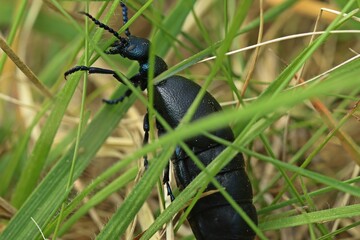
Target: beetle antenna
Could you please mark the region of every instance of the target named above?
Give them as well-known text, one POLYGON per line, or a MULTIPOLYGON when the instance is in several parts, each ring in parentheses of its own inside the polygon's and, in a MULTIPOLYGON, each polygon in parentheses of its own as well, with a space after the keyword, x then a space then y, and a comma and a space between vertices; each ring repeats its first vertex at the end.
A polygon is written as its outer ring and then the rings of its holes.
POLYGON ((95 24, 101 28, 105 29, 106 30, 111 33, 124 44, 128 43, 127 42, 126 39, 122 38, 115 30, 103 23, 98 20, 88 13, 84 12, 81 11, 80 13, 85 15, 95 23, 93 24, 95 24))
MULTIPOLYGON (((120 4, 122 9, 123 21, 123 25, 125 25, 128 21, 128 9, 126 5, 121 1, 120 4)), ((128 38, 131 34, 128 27, 127 29, 126 27, 125 32, 126 36, 128 36, 128 38)))

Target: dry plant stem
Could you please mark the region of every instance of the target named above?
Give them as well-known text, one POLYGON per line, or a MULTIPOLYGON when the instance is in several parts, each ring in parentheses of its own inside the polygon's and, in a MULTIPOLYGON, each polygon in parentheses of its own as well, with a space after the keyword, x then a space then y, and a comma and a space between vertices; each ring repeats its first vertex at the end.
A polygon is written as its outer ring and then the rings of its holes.
MULTIPOLYGON (((339 202, 338 205, 341 206, 346 206, 349 202, 349 200, 351 196, 349 193, 346 193, 343 197, 339 202)), ((359 165, 355 165, 355 167, 352 174, 351 178, 354 178, 358 176, 360 172, 360 168, 359 165)), ((342 222, 342 219, 337 219, 334 223, 334 224, 331 231, 333 232, 336 231, 336 228, 337 230, 340 223, 341 220, 342 222)), ((351 185, 353 186, 357 184, 353 183, 351 185)))
MULTIPOLYGON (((335 134, 340 140, 342 145, 354 161, 360 166, 360 150, 350 136, 344 132, 340 128, 335 134)), ((318 98, 314 98, 310 100, 312 105, 320 115, 329 129, 335 129, 338 123, 333 118, 330 111, 328 109, 318 98)), ((336 11, 331 10, 322 8, 319 13, 314 27, 314 33, 316 32, 318 24, 321 18, 323 11, 334 13, 339 15, 340 13, 336 11)), ((297 83, 304 83, 304 79, 302 77, 304 66, 303 66, 300 71, 297 83)), ((309 45, 313 42, 315 35, 316 34, 312 35, 310 40, 309 45)), ((353 17, 354 20, 359 21, 359 18, 353 17)), ((348 14, 343 14, 344 17, 348 14)))
POLYGON ((318 80, 324 79, 328 74, 345 65, 359 58, 360 58, 360 54, 357 55, 347 60, 324 72, 306 81, 303 81, 303 82, 289 88, 287 89, 289 90, 300 87, 300 86, 307 85, 307 84, 312 82, 318 80))
MULTIPOLYGON (((253 49, 258 47, 261 46, 269 45, 270 44, 279 42, 292 39, 304 37, 316 35, 320 35, 326 32, 324 31, 318 31, 316 32, 309 32, 291 35, 286 36, 277 38, 246 47, 228 52, 224 55, 229 56, 235 54, 253 49)), ((360 32, 359 30, 334 30, 329 32, 332 34, 351 33, 359 34, 360 32)), ((201 63, 215 59, 216 59, 216 56, 212 56, 199 61, 196 63, 201 63)))
MULTIPOLYGON (((245 94, 247 88, 249 84, 251 78, 253 74, 258 57, 259 56, 260 46, 258 46, 255 50, 255 51, 251 59, 251 61, 248 74, 247 75, 242 89, 241 96, 243 98, 245 94)), ((263 0, 260 0, 260 20, 258 37, 257 42, 258 44, 261 43, 263 35, 263 26, 264 22, 263 17, 263 0)))
MULTIPOLYGON (((349 14, 343 13, 343 14, 339 11, 333 10, 334 9, 325 8, 321 8, 321 10, 327 12, 332 13, 338 15, 342 15, 345 17, 349 14)), ((352 16, 352 19, 358 22, 360 22, 360 18, 358 17, 352 16)), ((359 11, 358 8, 357 11, 359 11)))
POLYGON ((281 159, 285 160, 287 155, 288 149, 287 150, 288 144, 289 131, 290 119, 290 114, 289 112, 284 116, 285 120, 284 129, 282 140, 282 146, 283 146, 281 154, 281 159))
MULTIPOLYGON (((137 226, 139 214, 137 214, 131 223, 126 231, 126 235, 125 238, 126 240, 135 239, 137 239, 133 237, 134 235, 136 225, 137 226)), ((135 185, 139 182, 141 178, 144 173, 145 169, 143 166, 143 159, 141 158, 138 162, 138 167, 139 171, 134 181, 134 185, 135 185)), ((132 191, 133 187, 132 185, 128 190, 129 194, 132 191)), ((155 236, 159 236, 158 232, 155 236)), ((140 212, 142 212, 141 209, 140 212)), ((154 221, 153 218, 152 221, 154 221)), ((146 204, 145 202, 144 205, 146 204)), ((140 236, 142 235, 141 233, 140 236)))
POLYGON ((45 87, 31 70, 16 54, 7 44, 5 40, 1 37, 0 38, 0 47, 8 56, 15 64, 27 77, 35 86, 44 95, 52 99, 53 97, 49 90, 45 87))
POLYGON ((40 107, 33 105, 31 105, 26 102, 21 101, 15 98, 13 98, 4 94, 0 93, 0 99, 1 99, 8 102, 19 106, 22 107, 33 110, 33 111, 37 112, 41 110, 40 107))
MULTIPOLYGON (((31 33, 33 29, 35 21, 39 15, 42 4, 42 0, 33 0, 23 25, 21 29, 17 35, 18 43, 18 57, 21 59, 27 59, 27 50, 31 43, 29 41, 31 38, 31 33)), ((16 77, 18 80, 15 85, 18 93, 18 97, 22 102, 26 102, 31 105, 35 105, 34 100, 33 94, 31 90, 31 85, 26 81, 26 77, 19 68, 16 71, 16 77)), ((20 108, 19 113, 25 126, 31 126, 33 121, 36 116, 36 112, 30 110, 26 108, 20 108)), ((31 139, 38 139, 41 133, 41 129, 39 125, 35 125, 31 133, 31 139)))
MULTIPOLYGON (((315 81, 320 81, 324 79, 327 75, 339 68, 359 58, 360 58, 360 54, 359 54, 345 61, 326 71, 308 80, 302 82, 290 87, 285 90, 286 91, 298 88, 302 86, 306 85, 315 81)), ((225 106, 234 105, 238 103, 238 101, 237 100, 233 101, 222 102, 221 105, 221 106, 225 106)), ((257 97, 253 97, 244 99, 242 100, 245 102, 253 101, 257 99, 257 97)), ((360 121, 360 117, 359 117, 355 115, 353 116, 357 118, 356 119, 360 121)), ((0 96, 1 98, 1 94, 0 96)))
POLYGON ((9 220, 16 214, 17 210, 13 206, 4 199, 1 196, 0 199, 0 219, 7 219, 9 220))
MULTIPOLYGON (((150 205, 152 198, 150 198, 149 201, 144 202, 143 206, 140 209, 137 215, 138 217, 137 226, 140 226, 141 230, 144 232, 148 229, 155 220, 153 210, 154 210, 150 205)), ((152 238, 155 239, 161 239, 160 231, 159 231, 155 233, 152 238)))
MULTIPOLYGON (((349 14, 342 14, 341 12, 334 10, 326 8, 321 8, 319 13, 318 14, 314 27, 313 34, 312 34, 309 42, 309 46, 312 43, 315 37, 317 31, 317 27, 322 16, 323 16, 323 12, 327 12, 332 13, 338 15, 343 15, 341 16, 345 17, 349 14)), ((305 64, 304 65, 300 70, 299 73, 299 79, 303 78, 302 77, 303 72, 305 64)), ((354 17, 353 15, 352 19, 356 21, 360 22, 360 18, 354 17)))
MULTIPOLYGON (((137 221, 138 215, 136 215, 133 220, 129 226, 126 231, 125 238, 127 240, 131 239, 133 237, 137 221)), ((138 173, 134 181, 134 185, 135 184, 139 181, 141 177, 139 173, 138 173)), ((132 189, 132 186, 131 189, 128 189, 128 193, 130 193, 132 189)))
MULTIPOLYGON (((315 33, 323 12, 323 9, 320 9, 320 11, 317 16, 316 21, 315 23, 313 32, 315 33)), ((305 62, 298 72, 298 81, 296 81, 296 85, 298 84, 300 79, 302 79, 302 78, 306 64, 306 62, 305 62)), ((310 46, 310 44, 314 41, 315 35, 316 34, 312 34, 308 46, 310 46)))
MULTIPOLYGON (((339 129, 335 134, 338 138, 346 151, 355 162, 359 165, 360 165, 360 150, 356 143, 353 140, 348 134, 339 129)), ((323 120, 330 130, 335 129, 338 124, 338 122, 332 117, 331 113, 325 105, 317 98, 314 98, 310 100, 312 105, 315 109, 320 115, 323 120)), ((304 81, 303 79, 299 79, 300 84, 301 83, 305 82, 304 81)))
MULTIPOLYGON (((166 239, 169 240, 175 239, 174 234, 174 227, 172 221, 170 221, 170 222, 166 224, 166 239)), ((170 197, 168 196, 167 195, 167 188, 164 184, 163 186, 163 190, 165 202, 165 208, 167 208, 171 203, 170 197)))
MULTIPOLYGON (((354 106, 339 122, 334 128, 330 129, 330 131, 325 138, 326 142, 325 144, 327 144, 328 140, 333 137, 336 133, 338 133, 340 129, 343 125, 354 113, 357 109, 359 105, 360 99, 354 106)), ((310 162, 309 160, 313 158, 314 156, 318 154, 321 149, 317 148, 317 150, 312 152, 307 158, 304 163, 301 164, 300 168, 306 168, 310 162)), ((278 196, 282 196, 289 187, 287 184, 278 194, 278 196)), ((293 183, 294 179, 299 175, 297 174, 295 174, 290 179, 293 183)), ((278 200, 278 197, 275 197, 276 201, 278 200)))

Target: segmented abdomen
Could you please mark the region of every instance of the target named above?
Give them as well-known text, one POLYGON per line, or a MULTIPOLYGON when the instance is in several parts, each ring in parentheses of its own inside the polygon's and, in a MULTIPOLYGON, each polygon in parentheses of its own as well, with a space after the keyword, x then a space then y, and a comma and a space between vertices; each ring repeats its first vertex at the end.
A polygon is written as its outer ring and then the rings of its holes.
MULTIPOLYGON (((188 219, 195 236, 197 240, 206 239, 206 240, 235 239, 254 239, 255 234, 252 230, 223 196, 220 192, 217 192, 199 199, 189 214, 188 219)), ((215 176, 216 180, 220 183, 229 194, 240 206, 247 215, 251 218, 254 223, 257 223, 257 215, 256 210, 252 202, 253 197, 251 184, 244 168, 244 161, 241 153, 239 153, 232 159, 230 163, 226 166, 215 176)), ((187 157, 182 149, 177 148, 172 160, 174 167, 175 177, 180 190, 186 187, 201 171, 189 157, 187 157)), ((222 145, 216 145, 202 152, 195 152, 200 161, 206 166, 216 158, 226 147, 222 145)), ((216 190, 215 186, 209 184, 205 191, 216 190)))

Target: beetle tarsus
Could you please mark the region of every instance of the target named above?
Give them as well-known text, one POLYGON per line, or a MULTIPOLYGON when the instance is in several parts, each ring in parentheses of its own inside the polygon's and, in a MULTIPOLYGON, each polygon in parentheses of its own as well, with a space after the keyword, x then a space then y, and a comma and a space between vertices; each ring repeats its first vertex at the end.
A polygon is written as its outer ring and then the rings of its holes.
POLYGON ((172 192, 169 182, 164 183, 166 184, 167 191, 167 195, 170 197, 171 201, 171 202, 175 200, 175 198, 172 192))
POLYGON ((67 76, 76 72, 81 71, 88 71, 89 69, 89 67, 85 66, 76 66, 72 68, 64 73, 64 78, 67 79, 67 76))
POLYGON ((65 79, 66 79, 68 75, 72 74, 79 71, 86 71, 90 74, 112 74, 117 79, 118 76, 115 71, 107 69, 95 67, 89 67, 81 65, 77 66, 75 66, 75 67, 65 72, 64 75, 65 79))
POLYGON ((169 181, 170 177, 169 179, 170 172, 169 165, 168 163, 164 170, 163 180, 163 184, 166 185, 167 191, 167 195, 170 196, 171 201, 174 201, 175 199, 175 198, 172 191, 171 187, 169 183, 169 181))

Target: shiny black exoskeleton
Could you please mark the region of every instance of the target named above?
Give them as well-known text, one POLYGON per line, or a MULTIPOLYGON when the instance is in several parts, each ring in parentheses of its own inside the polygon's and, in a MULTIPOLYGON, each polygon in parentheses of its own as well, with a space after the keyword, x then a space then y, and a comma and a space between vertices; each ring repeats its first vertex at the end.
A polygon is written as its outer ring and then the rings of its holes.
MULTIPOLYGON (((252 239, 256 236, 253 231, 220 193, 216 192, 198 200, 188 217, 189 222, 196 238, 209 240, 214 239, 252 239)), ((154 108, 166 121, 173 128, 177 127, 200 90, 200 86, 186 78, 179 76, 171 76, 154 86, 154 108)), ((147 87, 147 83, 149 64, 148 60, 150 44, 149 40, 131 35, 129 29, 125 30, 126 38, 121 37, 117 32, 99 21, 87 13, 83 13, 97 25, 113 34, 117 39, 106 53, 111 54, 120 54, 122 57, 137 61, 140 67, 138 73, 129 79, 134 86, 139 87, 144 91, 147 87)), ((257 222, 257 213, 252 201, 253 194, 250 181, 246 173, 242 154, 238 153, 230 163, 216 175, 216 179, 241 207, 255 224, 257 222)), ((172 160, 174 167, 176 181, 180 190, 184 189, 201 171, 189 157, 182 148, 177 147, 173 155, 172 160)), ((200 134, 186 141, 187 146, 193 151, 202 163, 206 166, 218 156, 226 147, 200 134)), ((222 110, 219 104, 207 91, 192 118, 192 121, 222 110)), ((79 71, 87 71, 91 74, 112 74, 119 82, 123 83, 120 77, 112 70, 93 67, 77 66, 65 72, 65 78, 70 74, 79 71)), ((227 127, 210 133, 228 141, 234 141, 233 131, 227 127)), ((167 70, 167 65, 161 57, 155 56, 154 77, 167 70)), ((148 142, 149 121, 147 113, 144 120, 144 144, 148 142)), ((127 90, 123 97, 113 100, 103 100, 109 104, 114 104, 122 101, 131 94, 132 90, 127 90)), ((127 7, 121 2, 124 24, 127 22, 127 7)), ((171 197, 173 198, 168 182, 168 168, 164 175, 164 182, 167 186, 171 197)), ((157 121, 158 135, 164 134, 166 129, 157 121)), ((216 189, 211 183, 205 191, 216 189)), ((147 157, 144 155, 144 163, 147 167, 147 157)))

